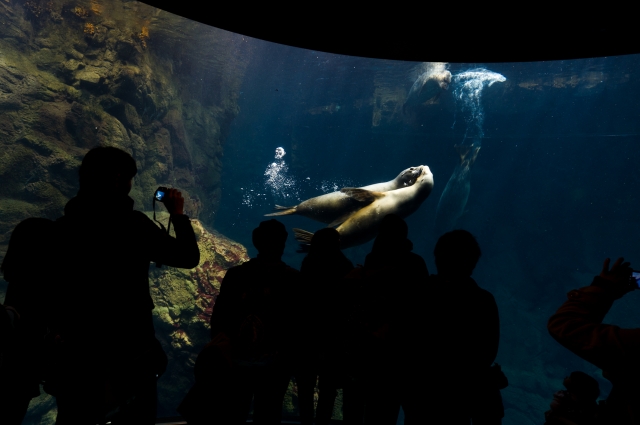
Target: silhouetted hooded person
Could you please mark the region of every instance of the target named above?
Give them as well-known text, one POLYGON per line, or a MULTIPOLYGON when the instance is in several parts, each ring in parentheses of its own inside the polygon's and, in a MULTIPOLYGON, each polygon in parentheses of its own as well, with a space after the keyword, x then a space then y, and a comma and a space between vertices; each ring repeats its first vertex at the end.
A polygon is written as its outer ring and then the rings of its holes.
POLYGON ((288 235, 283 224, 273 219, 261 223, 253 232, 252 239, 259 255, 242 265, 230 268, 222 281, 219 294, 215 301, 211 319, 211 335, 218 345, 228 345, 232 375, 224 405, 216 405, 219 410, 211 409, 211 420, 224 418, 224 423, 239 424, 245 422, 253 399, 253 421, 257 424, 280 424, 283 400, 292 372, 292 358, 298 331, 295 324, 299 314, 296 310, 300 273, 281 261, 288 235))
POLYGON ((621 328, 615 325, 602 323, 605 317, 615 301, 630 292, 638 289, 638 283, 632 276, 632 270, 629 263, 620 258, 609 268, 611 260, 607 258, 599 275, 594 278, 590 286, 570 291, 567 295, 567 299, 550 318, 547 325, 548 331, 555 340, 578 356, 602 369, 602 375, 614 385, 602 408, 603 423, 609 424, 640 425, 640 328, 621 328))
POLYGON ((563 384, 567 390, 558 390, 553 396, 553 400, 550 404, 550 410, 545 413, 545 421, 544 425, 595 425, 601 423, 598 410, 598 406, 596 401, 600 393, 599 386, 596 380, 590 376, 580 371, 575 371, 563 380, 563 384))
POLYGON ((426 394, 422 397, 427 405, 423 409, 445 415, 451 424, 469 424, 471 420, 476 424, 500 424, 504 411, 499 388, 506 386, 506 379, 498 367, 491 368, 498 351, 500 329, 497 305, 492 294, 478 286, 471 276, 481 255, 480 247, 473 235, 464 230, 454 230, 441 236, 435 245, 434 254, 438 274, 431 277, 424 299, 424 310, 428 316, 429 328, 423 330, 426 351, 424 355, 428 362, 422 378, 429 382, 426 394))
POLYGON ((152 316, 154 305, 150 292, 148 274, 151 262, 184 268, 193 268, 199 263, 199 249, 188 217, 183 214, 184 199, 176 189, 168 189, 164 203, 170 213, 176 236, 172 238, 143 213, 133 210, 133 201, 128 195, 138 167, 130 154, 113 147, 97 147, 86 153, 79 170, 80 188, 77 195, 66 204, 64 216, 55 222, 55 262, 50 282, 55 282, 55 330, 58 335, 56 376, 52 376, 45 389, 57 396, 58 406, 57 425, 96 423, 107 416, 142 424, 155 424, 156 408, 156 378, 164 372, 168 360, 155 336, 152 316))
POLYGON ((17 225, 11 235, 7 252, 0 268, 8 285, 4 305, 14 310, 12 331, 4 347, 0 352, 0 424, 21 424, 31 399, 40 395, 39 385, 44 376, 44 358, 45 336, 48 332, 50 297, 51 298, 49 276, 51 272, 50 253, 50 244, 53 221, 42 218, 28 218, 17 225))
POLYGON ((313 234, 308 254, 304 259, 301 266, 302 284, 299 310, 301 314, 300 319, 300 345, 298 349, 296 379, 298 387, 298 401, 302 424, 313 424, 314 389, 318 377, 319 392, 316 413, 316 424, 327 424, 331 418, 335 399, 344 379, 344 336, 345 318, 343 302, 344 298, 343 277, 353 269, 353 265, 340 250, 340 233, 333 228, 323 228, 313 234))
MULTIPOLYGON (((357 305, 360 312, 356 314, 362 322, 363 334, 359 357, 356 361, 362 365, 360 383, 365 392, 365 423, 396 424, 401 404, 408 414, 406 404, 414 386, 419 384, 412 378, 414 365, 410 353, 415 345, 414 322, 420 308, 417 299, 428 279, 428 272, 424 259, 411 251, 412 245, 408 238, 408 228, 404 219, 395 214, 389 214, 382 219, 371 253, 367 255, 363 269, 357 305)), ((348 399, 345 388, 345 409, 348 399)))

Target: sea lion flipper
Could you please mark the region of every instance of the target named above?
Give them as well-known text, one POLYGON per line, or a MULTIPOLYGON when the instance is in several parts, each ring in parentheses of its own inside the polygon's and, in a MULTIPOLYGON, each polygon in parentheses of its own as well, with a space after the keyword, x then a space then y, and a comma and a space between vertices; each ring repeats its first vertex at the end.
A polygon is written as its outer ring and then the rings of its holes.
POLYGON ((299 242, 301 243, 310 244, 311 242, 311 238, 313 237, 313 233, 302 229, 297 228, 293 228, 294 234, 295 239, 299 242))
POLYGON ((470 166, 471 164, 472 166, 476 159, 480 149, 480 146, 474 146, 472 156, 470 160, 470 166))
POLYGON ((273 213, 265 214, 265 216, 278 216, 294 214, 297 212, 297 206, 292 207, 288 207, 277 205, 275 205, 274 209, 279 211, 273 213))
POLYGON ((297 252, 301 253, 308 252, 311 242, 311 238, 313 237, 313 233, 302 229, 297 228, 293 228, 295 240, 299 242, 300 246, 297 252))
POLYGON ((365 189, 347 187, 349 188, 342 188, 341 192, 354 199, 360 202, 363 202, 369 204, 376 200, 385 196, 385 194, 381 192, 370 191, 365 189))
POLYGON ((480 147, 473 144, 469 145, 455 145, 455 148, 458 153, 460 157, 460 163, 462 164, 466 161, 468 161, 470 167, 474 163, 478 154, 480 147), (469 159, 467 157, 471 154, 469 159))
POLYGON ((471 145, 457 145, 457 144, 454 146, 460 158, 460 163, 462 164, 465 160, 471 148, 471 145))

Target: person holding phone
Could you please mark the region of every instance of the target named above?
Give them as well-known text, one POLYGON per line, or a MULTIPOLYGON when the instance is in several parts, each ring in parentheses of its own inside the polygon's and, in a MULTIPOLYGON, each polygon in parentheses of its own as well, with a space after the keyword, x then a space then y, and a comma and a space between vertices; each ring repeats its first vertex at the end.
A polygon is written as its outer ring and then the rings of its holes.
POLYGON ((610 268, 610 259, 606 258, 600 275, 595 277, 591 285, 568 293, 568 298, 548 321, 548 330, 553 338, 575 354, 602 369, 603 376, 612 382, 613 387, 604 405, 605 423, 626 424, 640 424, 640 371, 640 328, 624 329, 614 325, 601 323, 615 301, 639 287, 629 263, 620 258, 610 268))

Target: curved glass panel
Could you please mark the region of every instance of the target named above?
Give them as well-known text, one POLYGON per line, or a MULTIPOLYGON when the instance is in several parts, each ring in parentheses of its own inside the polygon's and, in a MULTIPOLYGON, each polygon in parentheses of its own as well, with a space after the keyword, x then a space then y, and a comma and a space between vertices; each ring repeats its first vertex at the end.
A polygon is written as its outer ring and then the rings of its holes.
MULTIPOLYGON (((588 285, 606 257, 625 256, 637 264, 633 235, 639 232, 638 116, 640 93, 637 56, 535 63, 455 64, 400 62, 341 56, 278 45, 207 27, 134 1, 0 1, 0 255, 4 255, 13 227, 28 216, 59 218, 66 202, 78 192, 76 168, 89 148, 102 144, 117 146, 132 154, 139 168, 131 194, 137 208, 151 216, 153 193, 158 186, 177 186, 186 197, 186 211, 194 221, 202 256, 200 265, 192 270, 153 267, 150 273, 156 333, 169 357, 169 368, 159 382, 159 417, 177 416, 176 408, 193 383, 193 363, 209 338, 208 321, 226 269, 256 255, 250 232, 277 206, 293 207, 310 198, 347 188, 391 181, 405 168, 427 165, 433 174, 433 191, 412 208, 397 211, 406 216, 414 252, 422 256, 434 274, 433 248, 439 234, 451 228, 465 228, 476 236, 484 253, 473 275, 479 285, 495 295, 502 323, 498 360, 510 381, 503 393, 506 424, 540 424, 554 394, 571 371, 582 370, 597 378, 604 397, 611 388, 598 369, 565 350, 548 335, 546 322, 572 289, 588 285)), ((278 216, 290 233, 283 261, 298 269, 305 254, 299 254, 293 228, 314 232, 341 216, 321 220, 310 213, 278 216)), ((629 328, 636 324, 637 293, 618 300, 606 320, 629 328)), ((32 401, 25 423, 54 423, 56 402, 45 393, 32 401)), ((356 264, 362 264, 372 245, 370 236, 357 234, 344 253, 356 264)), ((286 416, 297 417, 297 387, 292 380, 283 408, 286 416)), ((333 416, 342 418, 340 395, 333 416)))

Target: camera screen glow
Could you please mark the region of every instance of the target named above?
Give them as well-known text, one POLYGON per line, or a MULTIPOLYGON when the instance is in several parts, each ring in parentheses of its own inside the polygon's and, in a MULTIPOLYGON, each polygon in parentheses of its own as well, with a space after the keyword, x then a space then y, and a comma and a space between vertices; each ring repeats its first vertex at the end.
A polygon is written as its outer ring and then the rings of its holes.
POLYGON ((165 193, 161 191, 157 191, 156 194, 156 200, 160 201, 164 198, 165 194, 165 193))

